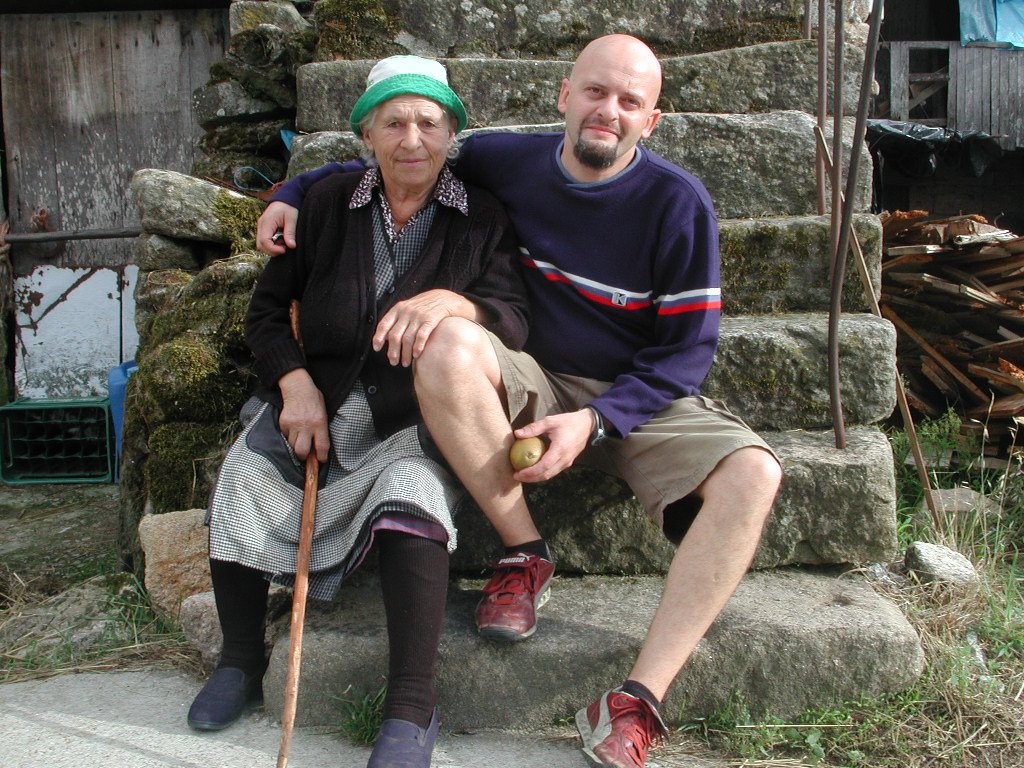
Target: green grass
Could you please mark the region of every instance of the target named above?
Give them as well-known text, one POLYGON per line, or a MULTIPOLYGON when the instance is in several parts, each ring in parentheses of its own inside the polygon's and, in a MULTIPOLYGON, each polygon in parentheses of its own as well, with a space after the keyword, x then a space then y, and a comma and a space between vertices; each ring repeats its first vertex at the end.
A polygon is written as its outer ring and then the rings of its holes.
POLYGON ((383 710, 387 686, 383 686, 374 693, 349 687, 341 696, 333 697, 341 705, 341 718, 338 730, 353 743, 361 745, 368 745, 373 743, 380 729, 383 719, 383 710))
POLYGON ((957 590, 943 585, 919 583, 912 578, 904 588, 875 586, 899 606, 920 635, 926 658, 925 670, 914 686, 904 691, 804 713, 787 721, 752 718, 739 700, 714 716, 684 725, 683 735, 744 766, 819 766, 861 768, 915 768, 927 766, 994 767, 1024 766, 1024 559, 1021 554, 1024 525, 1024 474, 1019 457, 1012 458, 1006 470, 986 469, 979 446, 961 437, 959 418, 951 411, 941 418, 917 427, 933 489, 967 487, 979 492, 987 503, 986 510, 941 520, 937 529, 920 509, 924 493, 916 470, 904 464, 909 448, 906 434, 898 430, 891 433, 898 490, 898 534, 901 552, 914 540, 941 544, 960 551, 973 562, 982 582, 976 591, 957 590))

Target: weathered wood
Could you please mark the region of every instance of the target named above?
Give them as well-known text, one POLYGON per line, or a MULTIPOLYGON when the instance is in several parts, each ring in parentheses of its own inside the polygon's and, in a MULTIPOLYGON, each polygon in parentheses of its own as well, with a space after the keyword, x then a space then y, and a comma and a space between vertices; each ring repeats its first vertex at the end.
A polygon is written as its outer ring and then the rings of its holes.
POLYGON ((989 398, 964 374, 944 356, 903 320, 889 307, 882 307, 883 316, 895 325, 897 329, 906 335, 947 372, 953 376, 968 393, 980 402, 988 402, 989 398))
MULTIPOLYGON (((0 15, 0 63, 4 129, 8 154, 11 228, 20 232, 122 227, 136 220, 127 186, 133 170, 143 167, 157 167, 188 172, 198 151, 199 124, 193 119, 192 92, 207 81, 209 66, 223 55, 228 14, 223 10, 162 11, 39 15, 0 15), (41 208, 49 212, 43 227, 32 226, 32 216, 41 208)), ((62 267, 121 266, 131 262, 132 244, 122 241, 91 241, 56 245, 20 244, 11 250, 17 273, 27 274, 36 263, 47 263, 62 267)))
POLYGON ((1003 48, 963 47, 956 41, 895 41, 886 44, 890 51, 890 102, 889 117, 895 120, 908 120, 912 109, 942 87, 942 73, 921 73, 911 71, 910 56, 912 50, 948 51, 946 117, 914 121, 943 126, 956 131, 981 130, 997 138, 1005 150, 1024 146, 1024 109, 1020 95, 1024 86, 1024 50, 1003 48), (933 86, 915 89, 911 98, 912 85, 931 82, 933 86))

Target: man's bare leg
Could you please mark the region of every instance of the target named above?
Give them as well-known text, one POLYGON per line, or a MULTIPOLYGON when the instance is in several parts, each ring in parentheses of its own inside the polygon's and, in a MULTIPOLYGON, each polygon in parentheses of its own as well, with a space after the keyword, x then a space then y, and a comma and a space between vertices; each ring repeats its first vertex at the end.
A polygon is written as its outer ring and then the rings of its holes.
POLYGON ((497 532, 506 548, 542 538, 528 511, 521 484, 513 480, 508 455, 513 439, 504 401, 504 391, 497 357, 488 337, 477 324, 458 318, 448 318, 435 329, 415 366, 415 387, 424 421, 432 437, 457 475, 497 532))
POLYGON ((781 467, 767 451, 752 447, 741 449, 726 457, 697 490, 703 501, 703 506, 677 550, 670 565, 660 602, 629 678, 643 684, 661 701, 690 655, 733 593, 750 566, 781 480, 781 467))

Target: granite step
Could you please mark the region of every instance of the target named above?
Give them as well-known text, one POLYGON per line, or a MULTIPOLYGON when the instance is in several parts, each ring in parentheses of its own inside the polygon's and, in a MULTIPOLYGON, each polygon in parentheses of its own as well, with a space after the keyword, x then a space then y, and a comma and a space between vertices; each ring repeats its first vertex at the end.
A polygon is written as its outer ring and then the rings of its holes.
MULTIPOLYGON (((713 199, 718 217, 729 219, 812 215, 817 213, 815 170, 814 119, 806 113, 798 111, 778 111, 758 114, 667 113, 663 116, 651 137, 643 142, 645 146, 693 173, 705 184, 713 199)), ((288 176, 322 166, 325 162, 350 159, 359 156, 363 144, 349 131, 323 131, 294 138, 288 176)), ((871 174, 861 174, 854 198, 854 209, 860 213, 870 209, 871 174)), ((477 129, 519 132, 562 131, 563 123, 552 123, 477 129)), ((844 132, 844 163, 848 162, 852 132, 852 120, 844 132)), ((862 167, 870 167, 870 158, 866 146, 862 146, 862 167)))
MULTIPOLYGON (((828 316, 823 313, 789 313, 780 315, 755 315, 723 318, 720 327, 720 340, 713 365, 701 391, 710 397, 722 399, 755 430, 819 429, 832 427, 827 360, 828 316)), ((869 314, 846 313, 840 316, 837 328, 839 351, 839 376, 845 423, 859 425, 879 423, 889 417, 895 407, 895 329, 888 321, 869 314)))
MULTIPOLYGON (((896 499, 891 450, 887 437, 873 426, 848 429, 846 449, 836 449, 832 431, 793 431, 761 433, 783 463, 785 477, 754 561, 754 568, 763 569, 794 564, 813 565, 888 562, 897 554, 896 499)), ((619 575, 664 574, 675 552, 624 483, 592 469, 575 468, 545 483, 527 487, 528 499, 535 522, 554 550, 561 573, 619 575)), ((452 569, 464 573, 483 573, 502 552, 496 533, 476 507, 468 504, 456 517, 459 546, 452 558, 452 569)))
MULTIPOLYGON (((321 36, 318 59, 355 58, 354 50, 379 49, 438 57, 448 56, 499 55, 510 57, 555 57, 571 59, 586 42, 606 33, 628 33, 642 38, 663 54, 712 50, 761 41, 798 38, 801 30, 802 5, 786 0, 725 0, 713 3, 690 0, 645 0, 627 9, 614 0, 585 3, 566 3, 559 0, 532 0, 513 2, 474 2, 470 0, 434 0, 385 4, 385 13, 360 20, 358 38, 349 35, 321 36)), ((850 21, 857 25, 867 19, 862 0, 848 5, 850 21)))
MULTIPOLYGON (((814 215, 749 219, 719 219, 723 312, 728 315, 778 314, 796 312, 828 312, 830 303, 829 288, 829 235, 830 217, 814 215)), ((881 284, 882 229, 879 219, 875 214, 855 214, 852 227, 864 252, 869 278, 877 297, 881 284)), ((847 268, 842 303, 845 312, 867 312, 870 306, 859 274, 851 260, 847 268)))
MULTIPOLYGON (((659 106, 663 112, 754 113, 794 110, 815 114, 817 101, 817 44, 811 40, 789 40, 692 55, 662 57, 663 83, 659 106)), ((472 127, 544 123, 560 120, 557 104, 560 82, 570 74, 571 61, 550 59, 442 58, 451 86, 464 102, 472 127)), ((365 89, 366 78, 375 60, 320 61, 298 67, 296 74, 297 105, 296 126, 300 132, 347 131, 349 112, 365 89)), ((845 114, 855 114, 863 56, 862 46, 849 44, 845 61, 845 114)))
MULTIPOLYGON (((665 700, 665 715, 669 722, 708 716, 740 699, 751 713, 790 717, 804 710, 898 690, 913 682, 923 669, 923 655, 917 634, 895 605, 855 576, 781 569, 749 574, 697 648, 665 700)), ((657 577, 557 577, 551 601, 541 611, 537 634, 522 643, 500 646, 477 637, 472 616, 482 582, 461 581, 452 584, 441 642, 437 676, 442 727, 450 732, 483 728, 538 730, 570 716, 606 689, 620 683, 629 671, 659 598, 663 580, 657 577)), ((379 587, 371 574, 345 585, 338 600, 326 608, 314 603, 307 614, 296 724, 331 725, 339 722, 342 697, 381 688, 386 670, 387 643, 379 587)), ((273 650, 264 685, 267 711, 274 717, 280 717, 289 644, 286 618, 273 650)))

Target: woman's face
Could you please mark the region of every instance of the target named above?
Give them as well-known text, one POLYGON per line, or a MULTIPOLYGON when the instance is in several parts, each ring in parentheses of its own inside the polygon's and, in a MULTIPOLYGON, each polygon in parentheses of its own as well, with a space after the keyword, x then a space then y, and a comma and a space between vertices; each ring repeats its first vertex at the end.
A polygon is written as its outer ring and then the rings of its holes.
POLYGON ((401 95, 382 103, 377 109, 371 127, 363 132, 364 143, 378 161, 386 190, 395 192, 416 193, 432 188, 444 164, 448 150, 454 138, 454 129, 443 108, 432 100, 417 95, 401 95))

